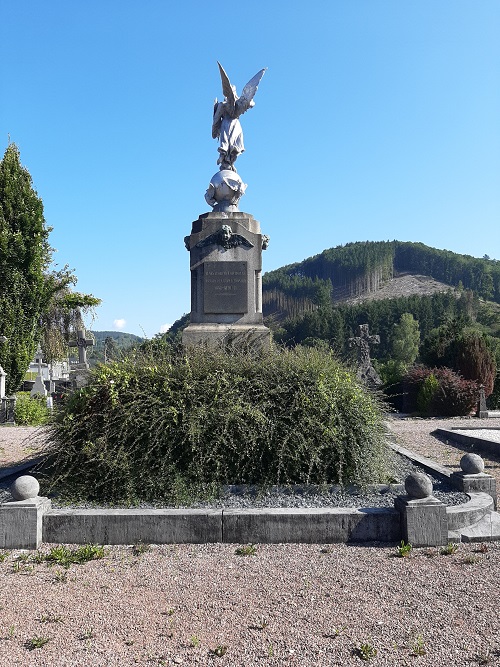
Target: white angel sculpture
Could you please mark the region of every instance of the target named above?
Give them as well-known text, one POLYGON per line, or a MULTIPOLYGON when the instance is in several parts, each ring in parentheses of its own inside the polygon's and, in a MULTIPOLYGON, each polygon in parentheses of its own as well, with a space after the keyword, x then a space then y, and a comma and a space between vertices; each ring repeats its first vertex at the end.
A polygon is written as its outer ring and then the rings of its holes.
POLYGON ((255 104, 253 99, 261 79, 265 73, 266 68, 259 71, 245 86, 240 97, 237 96, 236 89, 230 82, 228 77, 222 66, 218 62, 222 83, 222 88, 225 98, 223 102, 215 100, 212 130, 212 138, 219 138, 219 158, 217 162, 220 166, 220 170, 229 170, 236 171, 234 163, 237 158, 244 150, 242 127, 238 119, 241 115, 255 104))

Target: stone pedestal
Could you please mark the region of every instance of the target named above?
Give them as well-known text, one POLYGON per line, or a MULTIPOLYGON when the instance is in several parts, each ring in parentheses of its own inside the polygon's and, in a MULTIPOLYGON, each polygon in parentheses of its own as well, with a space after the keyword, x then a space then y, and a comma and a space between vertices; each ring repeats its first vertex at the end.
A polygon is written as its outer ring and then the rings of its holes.
POLYGON ((483 473, 467 474, 462 471, 458 472, 453 472, 450 477, 450 481, 455 488, 467 494, 482 492, 489 494, 493 500, 495 511, 497 508, 497 503, 496 480, 493 476, 483 473))
POLYGON ((43 496, 24 500, 7 502, 0 505, 0 549, 37 549, 42 541, 42 522, 43 514, 51 509, 51 501, 43 496))
POLYGON ((401 513, 401 523, 403 540, 415 547, 438 546, 448 544, 448 530, 446 506, 433 496, 422 498, 411 498, 407 496, 398 496, 394 502, 395 508, 401 513))
POLYGON ((79 389, 87 385, 88 383, 89 369, 89 365, 86 363, 78 363, 76 364, 72 364, 70 370, 70 380, 74 388, 79 389))
POLYGON ((270 345, 271 331, 263 325, 261 272, 262 268, 262 250, 266 247, 268 238, 261 234, 259 223, 249 214, 241 212, 212 212, 201 215, 193 224, 190 236, 185 238, 186 247, 190 252, 191 286, 191 308, 190 323, 183 333, 182 341, 186 345, 204 343, 215 344, 225 341, 239 341, 262 345, 270 345))

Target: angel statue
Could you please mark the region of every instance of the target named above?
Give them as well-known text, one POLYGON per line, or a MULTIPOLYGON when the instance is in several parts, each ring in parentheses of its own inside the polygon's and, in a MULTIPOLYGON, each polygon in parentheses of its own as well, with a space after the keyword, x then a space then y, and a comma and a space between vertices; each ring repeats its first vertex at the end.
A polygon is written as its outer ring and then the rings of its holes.
POLYGON ((239 117, 255 104, 253 99, 266 68, 261 70, 246 84, 240 97, 237 96, 236 89, 230 82, 228 77, 222 66, 218 62, 222 83, 222 88, 225 98, 222 103, 215 99, 212 132, 212 138, 219 138, 219 158, 217 162, 220 166, 220 170, 229 170, 236 171, 234 164, 236 159, 244 150, 242 126, 239 121, 239 117))

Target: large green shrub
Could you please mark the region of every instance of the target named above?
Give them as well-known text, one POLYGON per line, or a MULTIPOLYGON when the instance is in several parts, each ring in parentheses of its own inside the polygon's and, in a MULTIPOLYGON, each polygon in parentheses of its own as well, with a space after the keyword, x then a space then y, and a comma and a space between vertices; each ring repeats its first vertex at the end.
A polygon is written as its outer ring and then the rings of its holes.
POLYGON ((47 407, 45 398, 39 397, 31 397, 29 392, 18 392, 16 395, 15 414, 14 418, 17 425, 36 426, 46 424, 50 416, 50 412, 47 407))
POLYGON ((383 413, 378 403, 330 353, 312 348, 261 353, 213 350, 201 346, 185 352, 155 341, 148 351, 137 352, 123 362, 98 367, 93 371, 89 385, 70 396, 66 405, 58 412, 52 431, 53 454, 46 469, 48 488, 75 498, 128 502, 143 500, 171 499, 183 489, 218 488, 221 484, 351 483, 365 484, 382 478, 384 464, 383 413))

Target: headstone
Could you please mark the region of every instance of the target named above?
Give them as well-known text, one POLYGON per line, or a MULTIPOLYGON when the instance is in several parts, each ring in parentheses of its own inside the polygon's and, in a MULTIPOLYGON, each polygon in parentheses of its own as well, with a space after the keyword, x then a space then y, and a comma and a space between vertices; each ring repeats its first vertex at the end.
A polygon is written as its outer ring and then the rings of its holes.
POLYGON ((371 364, 370 351, 370 344, 380 344, 380 335, 369 335, 369 324, 363 324, 358 326, 358 336, 349 339, 350 348, 357 347, 358 357, 358 362, 357 377, 367 385, 375 387, 380 386, 382 382, 378 374, 371 364))
POLYGON ((478 406, 476 414, 477 418, 488 418, 489 416, 488 409, 487 409, 485 393, 484 389, 484 385, 481 384, 479 388, 479 395, 478 406))
POLYGON ((191 306, 190 323, 183 333, 182 340, 185 345, 202 343, 215 344, 219 342, 240 340, 259 346, 270 344, 271 336, 270 330, 263 325, 262 302, 262 251, 268 247, 269 237, 261 234, 260 225, 250 214, 239 211, 238 203, 246 188, 234 165, 237 158, 244 150, 243 137, 239 116, 254 105, 253 98, 265 70, 261 70, 243 89, 242 95, 238 97, 225 72, 219 63, 219 68, 225 100, 215 104, 212 137, 219 139, 218 162, 220 169, 211 179, 205 198, 214 211, 200 215, 192 224, 191 234, 185 238, 185 245, 190 254, 191 286, 191 306))
POLYGON ((42 358, 40 354, 38 357, 38 373, 33 386, 30 392, 30 396, 33 397, 37 395, 45 397, 47 396, 47 391, 43 380, 42 369, 42 358))

